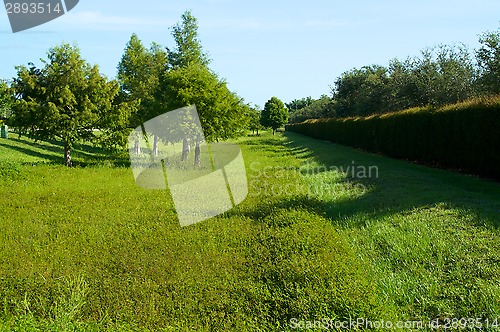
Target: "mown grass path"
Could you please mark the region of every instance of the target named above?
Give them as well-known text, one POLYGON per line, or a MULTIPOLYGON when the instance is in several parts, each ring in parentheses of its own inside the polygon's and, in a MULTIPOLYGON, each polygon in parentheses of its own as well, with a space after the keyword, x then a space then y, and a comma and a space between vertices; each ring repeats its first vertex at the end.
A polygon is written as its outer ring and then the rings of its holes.
POLYGON ((273 136, 267 133, 260 137, 249 137, 239 140, 247 166, 250 194, 242 204, 221 216, 187 228, 179 227, 169 192, 142 190, 136 186, 125 156, 117 157, 83 147, 75 151, 76 168, 69 169, 57 164, 63 158, 57 145, 26 140, 0 140, 0 208, 0 330, 210 330, 261 331, 291 330, 293 323, 305 320, 364 318, 368 320, 428 320, 452 318, 500 319, 500 184, 377 156, 293 134, 273 136))

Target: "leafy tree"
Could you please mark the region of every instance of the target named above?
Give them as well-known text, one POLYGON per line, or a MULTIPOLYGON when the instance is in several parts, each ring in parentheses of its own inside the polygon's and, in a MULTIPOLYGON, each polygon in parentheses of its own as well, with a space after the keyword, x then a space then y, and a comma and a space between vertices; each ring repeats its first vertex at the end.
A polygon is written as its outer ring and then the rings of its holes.
POLYGON ((482 92, 489 94, 493 94, 500 93, 500 31, 496 32, 489 32, 482 35, 479 40, 482 45, 480 49, 476 52, 476 56, 480 70, 480 75, 479 82, 482 92))
POLYGON ((6 81, 2 80, 0 80, 0 121, 4 121, 6 120, 10 117, 12 105, 13 103, 13 92, 11 88, 9 86, 6 81))
MULTIPOLYGON (((124 51, 124 53, 118 66, 118 80, 120 84, 123 95, 127 101, 141 101, 138 110, 131 119, 131 126, 134 128, 146 121, 160 114, 160 110, 156 101, 155 94, 159 87, 159 79, 167 63, 167 56, 165 51, 157 44, 153 43, 149 50, 144 47, 141 41, 136 34, 133 34, 124 51)), ((155 135, 153 149, 155 154, 158 154, 158 139, 155 135)))
POLYGON ((207 66, 210 62, 209 58, 203 51, 198 35, 198 29, 197 20, 190 11, 187 11, 181 16, 182 22, 172 27, 172 33, 176 46, 173 50, 167 48, 167 52, 170 66, 173 69, 181 68, 196 64, 198 65, 207 66))
POLYGON ((284 125, 288 122, 288 118, 289 116, 288 111, 285 107, 284 103, 276 97, 272 97, 271 99, 266 102, 264 109, 261 114, 261 123, 264 127, 273 128, 273 135, 275 134, 276 130, 284 125))
POLYGON ((318 99, 312 101, 309 105, 291 113, 290 116, 290 123, 297 123, 302 122, 308 119, 331 118, 336 117, 336 113, 334 105, 334 101, 329 96, 323 95, 318 99))
POLYGON ((402 61, 398 59, 393 59, 389 64, 388 73, 390 78, 389 82, 388 111, 397 111, 406 109, 420 105, 419 98, 420 92, 414 72, 416 58, 407 58, 406 60, 402 61))
POLYGON ((474 93, 473 89, 475 77, 475 72, 471 57, 467 49, 463 46, 450 46, 442 45, 437 47, 425 49, 421 52, 421 57, 414 61, 415 67, 412 69, 417 90, 419 91, 419 97, 415 106, 422 106, 429 105, 438 106, 461 101, 471 97, 474 93))
POLYGON ((13 110, 13 121, 14 125, 36 137, 48 139, 61 139, 64 143, 65 163, 68 167, 72 165, 70 152, 75 142, 86 140, 97 142, 109 147, 114 146, 125 146, 130 114, 136 111, 137 104, 133 102, 118 102, 120 87, 117 81, 109 81, 105 76, 101 75, 97 66, 92 66, 82 59, 78 47, 65 44, 50 49, 47 54, 48 60, 42 60, 45 65, 41 70, 30 64, 30 69, 23 66, 17 67, 18 73, 13 85, 16 95, 16 100, 13 110))
POLYGON ((396 111, 412 107, 431 105, 435 106, 462 101, 475 95, 475 87, 476 71, 470 53, 463 45, 448 46, 444 45, 423 50, 420 57, 409 58, 404 61, 396 59, 391 61, 388 68, 376 65, 362 67, 361 69, 353 69, 342 74, 335 83, 333 91, 336 112, 338 116, 344 117, 351 116, 364 116, 396 111))
POLYGON ((174 110, 185 106, 195 104, 197 108, 207 141, 223 140, 237 136, 245 127, 245 106, 237 95, 228 89, 225 81, 222 80, 208 68, 199 64, 192 64, 188 66, 169 71, 162 77, 161 101, 165 110, 174 110))
POLYGON ((388 79, 387 70, 381 66, 373 65, 363 67, 360 69, 354 69, 344 73, 338 78, 332 91, 336 102, 337 111, 338 115, 343 117, 348 116, 365 116, 386 111, 388 95, 388 79))
POLYGON ((296 112, 311 105, 314 101, 313 97, 308 96, 310 97, 300 99, 296 99, 290 102, 291 103, 286 103, 285 105, 291 113, 296 112))
MULTIPOLYGON (((244 104, 242 99, 228 89, 226 82, 207 67, 210 61, 204 52, 198 37, 198 30, 197 21, 189 11, 182 14, 182 22, 172 27, 172 34, 177 46, 172 50, 167 48, 168 64, 160 76, 159 88, 156 97, 159 103, 162 113, 194 104, 197 108, 200 119, 207 141, 215 141, 227 139, 239 135, 247 127, 248 119, 248 106, 244 104)), ((183 151, 187 151, 189 147, 188 139, 199 145, 199 137, 190 135, 190 131, 187 127, 183 144, 183 151)), ((195 154, 195 160, 200 158, 195 154)))
POLYGON ((263 127, 261 123, 261 111, 259 106, 255 104, 255 107, 249 109, 249 113, 248 118, 249 116, 249 129, 252 130, 253 134, 259 135, 259 130, 263 129, 263 127))

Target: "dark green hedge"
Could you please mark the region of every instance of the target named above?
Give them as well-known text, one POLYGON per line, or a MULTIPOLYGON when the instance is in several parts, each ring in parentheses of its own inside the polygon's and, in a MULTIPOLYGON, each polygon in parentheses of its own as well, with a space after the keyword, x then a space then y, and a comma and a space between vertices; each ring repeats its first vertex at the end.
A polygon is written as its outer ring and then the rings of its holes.
POLYGON ((500 96, 476 99, 461 103, 438 108, 417 108, 395 113, 373 116, 365 118, 328 119, 310 120, 302 123, 286 126, 288 130, 316 138, 354 147, 389 156, 438 165, 440 166, 500 179, 500 96))

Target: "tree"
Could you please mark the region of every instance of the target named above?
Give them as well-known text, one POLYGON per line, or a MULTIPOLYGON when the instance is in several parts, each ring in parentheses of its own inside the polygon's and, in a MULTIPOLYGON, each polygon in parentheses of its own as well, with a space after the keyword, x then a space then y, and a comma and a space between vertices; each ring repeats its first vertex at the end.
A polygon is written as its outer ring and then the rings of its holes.
POLYGON ((276 97, 272 97, 271 99, 266 102, 264 109, 261 114, 261 123, 264 127, 273 128, 273 135, 275 134, 276 130, 284 125, 288 122, 288 111, 285 107, 282 101, 276 97))
POLYGON ((416 68, 416 58, 408 58, 402 61, 398 59, 393 59, 389 64, 388 73, 390 78, 389 83, 388 111, 398 111, 421 105, 420 98, 420 93, 416 78, 414 74, 414 68, 416 68))
POLYGON ((118 101, 120 87, 117 81, 109 81, 105 76, 101 75, 97 66, 92 66, 82 59, 78 47, 64 44, 50 49, 47 54, 48 60, 42 60, 45 65, 41 70, 30 64, 30 69, 23 66, 17 67, 18 73, 13 85, 16 95, 13 111, 13 125, 18 127, 36 137, 44 139, 61 139, 64 143, 65 164, 71 167, 71 150, 75 142, 86 140, 101 144, 108 147, 125 146, 128 132, 129 118, 132 113, 136 111, 137 103, 118 101))
MULTIPOLYGON (((141 41, 136 34, 133 34, 124 51, 124 53, 118 66, 118 80, 120 84, 123 95, 127 101, 139 101, 140 103, 138 110, 131 119, 131 126, 134 128, 146 121, 160 114, 160 110, 155 99, 155 94, 159 87, 159 78, 167 63, 167 53, 157 44, 153 43, 149 50, 144 47, 141 41)), ((158 138, 155 134, 153 148, 154 154, 158 155, 158 138)), ((136 144, 136 153, 140 152, 137 139, 136 144)))
POLYGON ((167 47, 167 51, 169 62, 169 66, 173 69, 175 69, 197 64, 198 65, 207 66, 210 62, 207 55, 203 51, 200 40, 198 38, 198 30, 197 19, 192 15, 190 11, 186 11, 181 17, 182 21, 171 28, 173 37, 176 44, 176 47, 172 50, 167 47))
POLYGON ((6 81, 2 80, 0 80, 0 121, 4 121, 8 119, 10 117, 12 105, 13 103, 13 92, 9 85, 8 85, 6 81))
POLYGON ((259 106, 257 105, 256 104, 254 108, 249 108, 249 116, 248 114, 249 120, 249 129, 252 130, 253 134, 255 134, 259 137, 259 130, 263 129, 261 122, 261 111, 259 106))
POLYGON ((476 56, 480 70, 479 84, 482 91, 487 94, 493 94, 500 93, 500 31, 496 32, 489 32, 482 35, 479 40, 482 45, 480 49, 476 52, 476 56))
POLYGON ((382 113, 386 111, 388 95, 388 80, 387 71, 384 67, 376 65, 362 67, 361 69, 354 69, 344 73, 336 80, 333 92, 338 114, 343 117, 350 116, 365 116, 377 113, 382 113))
MULTIPOLYGON (((240 135, 247 125, 248 106, 244 104, 242 99, 228 89, 226 82, 207 67, 210 62, 204 51, 198 38, 198 30, 197 21, 189 11, 182 14, 182 22, 177 24, 171 29, 176 45, 173 50, 167 48, 168 64, 162 72, 156 98, 163 113, 190 105, 196 105, 202 127, 207 141, 214 141, 223 140, 240 135)), ((183 142, 183 151, 188 152, 190 141, 194 141, 196 146, 199 146, 199 136, 187 128, 183 142)), ((196 152, 200 149, 195 149, 195 160, 200 159, 196 152)))
POLYGON ((314 101, 314 99, 313 98, 309 96, 310 97, 299 99, 295 99, 289 103, 286 103, 285 105, 291 113, 294 112, 298 111, 311 105, 314 101))
POLYGON ((425 106, 427 105, 438 106, 450 103, 455 103, 466 99, 474 95, 473 89, 475 77, 475 72, 469 52, 463 45, 452 46, 441 45, 437 47, 424 49, 421 53, 421 57, 417 59, 413 62, 415 66, 412 71, 419 97, 415 106, 425 106))
POLYGON ((315 100, 311 99, 312 101, 309 105, 299 109, 290 113, 290 123, 297 123, 302 122, 308 119, 331 118, 336 117, 336 113, 334 107, 334 103, 332 99, 326 95, 322 95, 319 99, 315 100))
POLYGON ((167 72, 162 78, 160 99, 163 103, 163 109, 166 111, 177 109, 189 105, 196 105, 205 136, 208 141, 223 140, 238 136, 245 127, 245 106, 240 98, 234 93, 227 88, 226 82, 222 80, 208 68, 199 64, 191 64, 191 65, 173 70, 167 72))

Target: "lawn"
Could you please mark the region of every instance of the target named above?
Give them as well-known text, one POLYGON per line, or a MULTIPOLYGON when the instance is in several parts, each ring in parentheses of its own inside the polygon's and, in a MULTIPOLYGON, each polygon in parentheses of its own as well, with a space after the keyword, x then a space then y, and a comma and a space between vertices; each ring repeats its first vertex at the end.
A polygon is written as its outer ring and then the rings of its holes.
MULTIPOLYGON (((0 142, 0 330, 35 331, 86 330, 183 331, 203 330, 265 331, 288 330, 322 320, 328 323, 358 318, 368 321, 415 321, 447 323, 450 318, 478 319, 486 325, 500 318, 500 184, 477 178, 429 168, 383 157, 290 133, 275 135, 265 133, 259 137, 245 137, 238 140, 245 160, 250 192, 246 200, 234 209, 210 220, 184 228, 179 225, 169 191, 140 189, 136 184, 125 154, 112 154, 82 145, 73 150, 74 168, 64 168, 61 144, 13 138, 0 142)), ((493 325, 483 330, 496 330, 493 325)))

